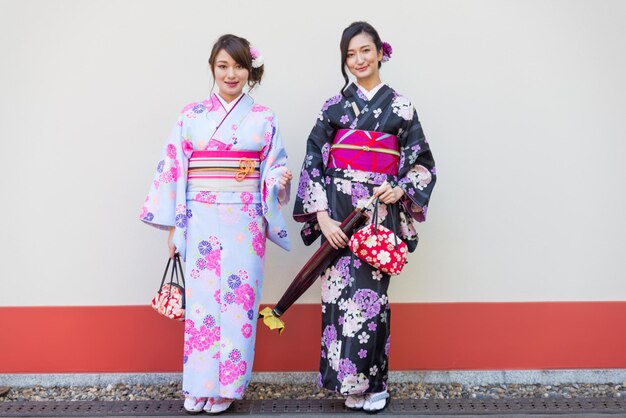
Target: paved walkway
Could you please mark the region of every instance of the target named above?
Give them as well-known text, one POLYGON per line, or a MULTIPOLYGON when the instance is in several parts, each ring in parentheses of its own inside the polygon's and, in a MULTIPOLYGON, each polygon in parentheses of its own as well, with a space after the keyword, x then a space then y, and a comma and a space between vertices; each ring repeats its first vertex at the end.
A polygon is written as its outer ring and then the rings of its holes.
MULTIPOLYGON (((386 409, 379 416, 448 417, 503 416, 510 417, 573 416, 577 417, 626 416, 626 400, 609 398, 579 398, 575 400, 508 399, 490 400, 452 399, 429 400, 411 399, 394 399, 386 409)), ((0 402, 0 417, 47 416, 80 417, 100 416, 187 416, 180 400, 164 400, 160 401, 64 401, 60 402, 40 401, 8 401, 0 402)), ((237 401, 223 416, 293 416, 320 417, 343 416, 367 416, 366 414, 345 409, 341 399, 314 399, 296 400, 276 399, 274 400, 249 400, 237 401)))

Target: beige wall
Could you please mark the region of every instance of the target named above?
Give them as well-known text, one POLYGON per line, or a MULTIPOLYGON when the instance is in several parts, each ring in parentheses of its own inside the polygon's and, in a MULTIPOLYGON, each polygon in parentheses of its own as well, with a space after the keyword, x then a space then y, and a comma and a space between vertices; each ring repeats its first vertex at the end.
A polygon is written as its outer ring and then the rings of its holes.
MULTIPOLYGON (((626 152, 626 3, 619 1, 312 1, 66 1, 0 0, 0 152, 1 284, 0 305, 84 305, 145 304, 154 292, 166 258, 165 235, 143 225, 137 218, 165 137, 183 104, 206 97, 210 83, 205 63, 212 43, 221 33, 232 32, 249 38, 265 54, 267 76, 254 98, 278 112, 293 171, 299 171, 307 136, 322 102, 340 88, 338 46, 341 30, 354 19, 369 20, 394 48, 393 59, 383 67, 382 79, 414 101, 434 152, 440 177, 430 208, 430 219, 420 230, 422 241, 402 276, 393 279, 392 302, 584 300, 622 300, 626 298, 625 262, 626 227, 624 218, 626 171, 621 163, 626 152)), ((295 239, 291 255, 273 246, 268 253, 263 302, 276 301, 294 274, 313 251, 298 241, 299 226, 291 221, 290 230, 295 239)), ((302 302, 316 302, 318 289, 308 292, 302 302)))

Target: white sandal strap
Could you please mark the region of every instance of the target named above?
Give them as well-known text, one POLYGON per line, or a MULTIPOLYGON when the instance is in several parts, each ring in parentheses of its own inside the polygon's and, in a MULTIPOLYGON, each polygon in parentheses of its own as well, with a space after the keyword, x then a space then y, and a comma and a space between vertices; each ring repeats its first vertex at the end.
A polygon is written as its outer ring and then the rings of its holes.
POLYGON ((387 391, 376 393, 375 393, 367 395, 366 400, 370 402, 370 403, 380 401, 389 398, 389 395, 387 391))

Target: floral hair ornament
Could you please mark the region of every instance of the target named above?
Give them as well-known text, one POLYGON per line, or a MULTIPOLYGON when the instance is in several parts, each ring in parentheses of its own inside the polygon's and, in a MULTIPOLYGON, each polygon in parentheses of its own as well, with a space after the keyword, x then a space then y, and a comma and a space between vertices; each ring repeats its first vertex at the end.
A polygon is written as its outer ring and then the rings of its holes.
POLYGON ((252 60, 251 66, 254 68, 258 68, 264 65, 264 59, 259 50, 254 47, 250 46, 250 53, 252 60))
POLYGON ((381 46, 383 51, 382 62, 386 62, 390 60, 393 50, 390 44, 386 42, 382 42, 381 46))

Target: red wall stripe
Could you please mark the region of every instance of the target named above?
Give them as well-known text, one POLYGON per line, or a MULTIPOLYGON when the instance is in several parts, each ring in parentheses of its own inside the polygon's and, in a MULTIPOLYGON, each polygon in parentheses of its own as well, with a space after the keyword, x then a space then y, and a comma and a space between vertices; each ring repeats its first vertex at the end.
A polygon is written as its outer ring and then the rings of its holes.
MULTIPOLYGON (((606 368, 626 368, 626 334, 623 330, 626 319, 626 302, 525 302, 521 303, 428 303, 392 304, 391 370, 491 370, 514 369, 606 368)), ((182 354, 182 324, 161 317, 148 306, 94 306, 90 307, 0 307, 0 373, 127 372, 176 372, 181 370, 182 354)), ((259 324, 254 369, 258 371, 308 371, 317 369, 319 361, 320 329, 321 317, 319 304, 293 305, 284 318, 288 327, 281 336, 259 324)))

